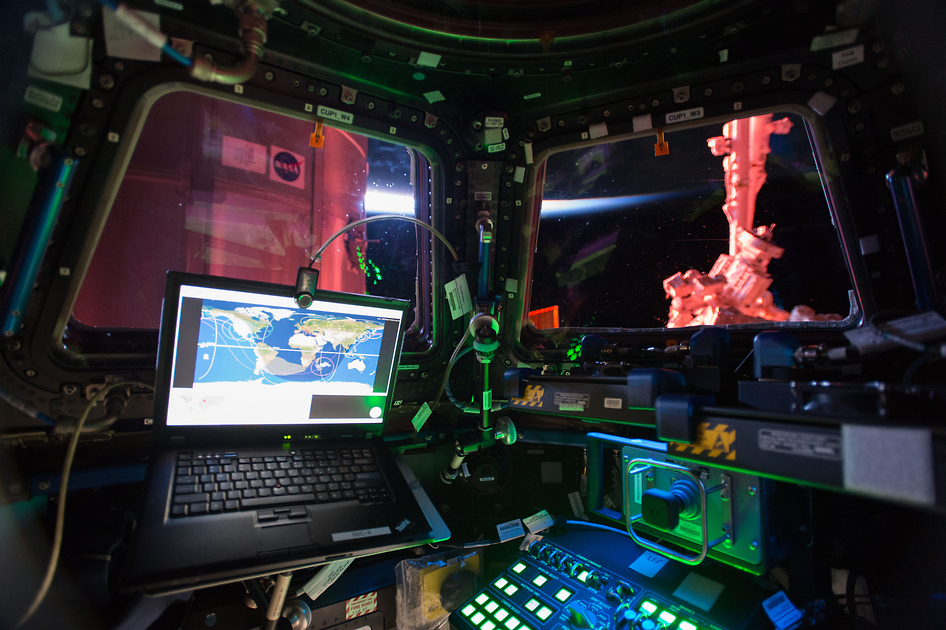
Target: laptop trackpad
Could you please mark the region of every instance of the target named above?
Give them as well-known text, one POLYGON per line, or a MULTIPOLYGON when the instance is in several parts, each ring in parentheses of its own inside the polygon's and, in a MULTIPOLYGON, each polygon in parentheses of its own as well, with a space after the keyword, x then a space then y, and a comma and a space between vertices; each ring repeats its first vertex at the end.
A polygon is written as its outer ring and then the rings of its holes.
POLYGON ((297 524, 276 525, 262 528, 258 528, 261 545, 260 551, 266 551, 276 549, 284 549, 308 545, 311 544, 308 528, 306 523, 295 523, 297 524))

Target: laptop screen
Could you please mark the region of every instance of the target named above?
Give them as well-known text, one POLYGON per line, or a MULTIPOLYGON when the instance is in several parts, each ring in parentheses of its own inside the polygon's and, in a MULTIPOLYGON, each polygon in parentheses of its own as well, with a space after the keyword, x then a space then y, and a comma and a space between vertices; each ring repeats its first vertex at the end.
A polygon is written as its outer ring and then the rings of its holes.
POLYGON ((297 425, 381 425, 387 408, 386 399, 393 384, 404 310, 396 304, 371 305, 372 298, 355 295, 319 292, 310 308, 302 309, 283 291, 223 288, 234 281, 223 281, 220 286, 200 286, 208 281, 203 277, 201 283, 180 283, 174 319, 165 318, 165 324, 174 326, 166 422, 169 427, 297 425))

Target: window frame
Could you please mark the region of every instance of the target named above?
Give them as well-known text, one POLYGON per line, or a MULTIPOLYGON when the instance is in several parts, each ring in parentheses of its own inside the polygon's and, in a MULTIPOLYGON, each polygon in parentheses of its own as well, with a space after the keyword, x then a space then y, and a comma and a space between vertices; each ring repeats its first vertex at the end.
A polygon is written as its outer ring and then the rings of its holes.
MULTIPOLYGON (((69 280, 52 327, 51 354, 58 363, 71 366, 94 367, 152 367, 158 341, 158 329, 88 327, 72 318, 73 309, 124 177, 151 109, 161 97, 175 92, 186 91, 301 120, 312 121, 314 114, 281 106, 266 99, 267 93, 258 90, 250 97, 203 84, 187 82, 160 82, 144 89, 135 100, 114 157, 107 169, 98 203, 93 202, 94 209, 74 264, 69 270, 69 280)), ((419 229, 423 250, 416 277, 418 317, 407 325, 403 349, 404 354, 429 354, 437 344, 434 325, 441 307, 433 297, 433 288, 441 256, 428 232, 419 229)), ((441 176, 439 165, 443 160, 432 147, 403 136, 394 136, 353 124, 342 127, 325 120, 325 125, 403 146, 412 152, 411 180, 414 184, 415 216, 432 223, 441 176)))
MULTIPOLYGON (((551 360, 560 361, 561 347, 551 350, 538 348, 537 344, 544 340, 552 341, 578 338, 588 334, 632 336, 647 339, 688 337, 703 327, 697 326, 674 328, 638 327, 624 328, 602 327, 562 327, 554 329, 536 329, 528 318, 532 294, 532 275, 538 241, 540 214, 546 167, 550 156, 558 153, 655 135, 657 127, 648 130, 574 142, 566 138, 554 139, 538 148, 526 177, 525 206, 520 240, 519 281, 520 291, 517 299, 515 325, 508 333, 516 358, 524 362, 543 363, 551 360)), ((717 124, 721 125, 731 120, 772 113, 789 113, 797 115, 803 120, 828 207, 847 269, 851 288, 848 292, 850 307, 848 315, 840 322, 778 322, 777 330, 792 332, 804 330, 841 331, 855 327, 873 311, 873 300, 863 261, 852 246, 857 240, 852 218, 841 184, 837 166, 827 132, 821 118, 808 105, 786 102, 777 106, 744 107, 727 116, 714 116, 660 126, 667 133, 717 124)), ((744 332, 751 334, 774 328, 771 322, 726 325, 730 333, 744 332)))

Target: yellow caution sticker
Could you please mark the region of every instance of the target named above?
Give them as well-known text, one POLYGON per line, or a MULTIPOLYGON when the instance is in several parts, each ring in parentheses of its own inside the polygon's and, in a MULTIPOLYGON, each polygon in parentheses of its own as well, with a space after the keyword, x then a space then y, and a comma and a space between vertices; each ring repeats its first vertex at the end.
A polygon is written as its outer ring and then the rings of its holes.
POLYGON ((536 385, 527 385, 525 391, 523 398, 512 398, 511 401, 513 405, 518 406, 541 407, 543 406, 544 387, 536 385))
POLYGON ((724 459, 731 461, 736 459, 735 441, 736 437, 736 429, 731 429, 725 424, 717 424, 711 430, 710 423, 705 422, 696 426, 696 438, 693 444, 687 444, 675 442, 670 442, 670 448, 677 452, 685 452, 689 454, 715 458, 725 455, 724 459))

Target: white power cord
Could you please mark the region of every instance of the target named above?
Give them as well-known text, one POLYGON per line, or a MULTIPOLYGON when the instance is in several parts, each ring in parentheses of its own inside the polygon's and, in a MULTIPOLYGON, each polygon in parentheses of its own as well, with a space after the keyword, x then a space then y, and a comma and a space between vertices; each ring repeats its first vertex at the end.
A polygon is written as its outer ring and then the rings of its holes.
POLYGON ((50 558, 46 573, 42 583, 30 606, 18 623, 17 627, 21 626, 35 614, 48 592, 54 577, 61 548, 64 524, 66 497, 70 472, 75 452, 82 428, 93 408, 104 399, 107 393, 116 388, 133 386, 154 389, 151 385, 139 382, 126 381, 110 383, 104 387, 90 400, 76 424, 72 429, 72 433, 65 457, 58 499, 55 527, 50 558))

